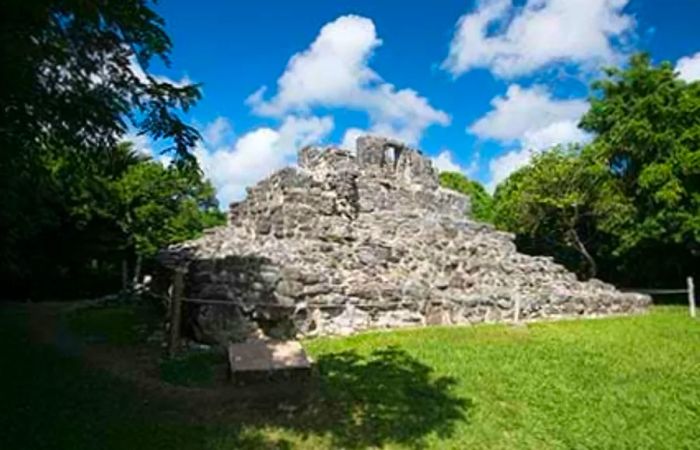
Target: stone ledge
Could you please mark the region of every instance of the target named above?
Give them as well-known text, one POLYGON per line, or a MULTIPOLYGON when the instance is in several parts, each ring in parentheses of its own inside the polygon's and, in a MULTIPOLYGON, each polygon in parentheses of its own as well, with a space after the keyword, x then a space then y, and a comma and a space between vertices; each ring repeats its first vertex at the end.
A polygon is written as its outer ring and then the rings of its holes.
POLYGON ((231 343, 228 347, 229 364, 231 376, 234 382, 243 383, 293 378, 306 378, 310 376, 312 367, 312 362, 298 341, 284 341, 260 339, 241 343, 231 343))

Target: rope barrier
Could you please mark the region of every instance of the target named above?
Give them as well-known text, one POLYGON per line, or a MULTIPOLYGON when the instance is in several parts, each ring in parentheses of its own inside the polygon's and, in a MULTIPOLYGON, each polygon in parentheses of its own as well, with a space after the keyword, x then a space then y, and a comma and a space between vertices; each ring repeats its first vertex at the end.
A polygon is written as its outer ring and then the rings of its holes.
MULTIPOLYGON (((240 302, 223 300, 203 299, 186 298, 182 298, 181 302, 185 303, 202 304, 222 305, 227 306, 233 306, 244 307, 240 302)), ((266 302, 259 302, 254 304, 268 308, 289 309, 293 309, 293 307, 266 302)))
POLYGON ((187 298, 182 298, 182 302, 186 303, 205 304, 223 305, 232 306, 240 306, 240 304, 236 302, 231 301, 217 300, 192 299, 187 298))
POLYGON ((634 292, 648 294, 680 294, 690 292, 686 289, 643 289, 625 288, 620 291, 627 292, 634 292))

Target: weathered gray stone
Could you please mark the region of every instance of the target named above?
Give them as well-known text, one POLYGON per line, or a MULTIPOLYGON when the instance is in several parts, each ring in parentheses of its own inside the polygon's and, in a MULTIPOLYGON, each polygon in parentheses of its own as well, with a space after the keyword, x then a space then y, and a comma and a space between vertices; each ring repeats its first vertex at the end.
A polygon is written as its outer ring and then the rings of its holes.
POLYGON ((201 238, 171 247, 161 252, 161 260, 166 267, 188 266, 187 293, 188 297, 231 301, 239 307, 191 306, 189 317, 199 336, 224 343, 264 333, 309 335, 347 333, 372 328, 507 321, 515 318, 516 296, 520 301, 520 319, 525 320, 642 312, 650 302, 649 296, 619 292, 612 286, 597 280, 582 282, 550 258, 528 256, 517 252, 513 235, 469 219, 469 197, 440 188, 431 162, 417 151, 393 140, 366 136, 358 139, 356 156, 342 149, 307 147, 299 151, 298 168, 285 168, 250 188, 246 200, 231 205, 229 225, 209 231, 201 238))

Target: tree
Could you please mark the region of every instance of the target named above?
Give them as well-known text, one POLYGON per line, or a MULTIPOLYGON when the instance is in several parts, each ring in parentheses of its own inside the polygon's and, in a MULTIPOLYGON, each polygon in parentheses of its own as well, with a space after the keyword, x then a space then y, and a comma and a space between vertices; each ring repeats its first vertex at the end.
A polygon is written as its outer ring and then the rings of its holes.
POLYGON ((142 264, 149 265, 156 250, 171 243, 196 237, 206 228, 224 223, 224 214, 218 210, 213 187, 196 172, 181 169, 174 165, 166 167, 135 150, 132 144, 124 142, 100 154, 63 151, 44 159, 47 175, 43 183, 46 194, 41 213, 53 218, 41 224, 41 232, 31 244, 24 247, 26 251, 11 284, 5 286, 6 292, 35 297, 80 297, 104 294, 118 289, 121 272, 122 286, 129 287, 128 266, 132 267, 133 280, 139 281, 142 264), (43 281, 37 284, 36 277, 43 281))
POLYGON ((440 185, 444 187, 469 196, 471 201, 471 212, 474 219, 484 222, 492 223, 493 219, 493 209, 492 198, 485 189, 479 182, 469 179, 460 173, 456 172, 441 172, 439 176, 440 185))
POLYGON ((495 196, 495 222, 498 227, 517 233, 518 243, 528 252, 550 254, 588 277, 601 271, 605 278, 622 284, 643 286, 680 284, 688 274, 698 274, 700 246, 700 82, 688 83, 679 79, 668 61, 654 67, 646 54, 632 56, 628 68, 606 68, 604 77, 594 82, 590 110, 582 117, 581 126, 594 135, 593 142, 582 149, 556 149, 536 156, 529 165, 513 174, 497 188, 495 196))
POLYGON ((169 142, 165 150, 173 155, 178 166, 192 168, 197 165, 190 152, 199 136, 196 130, 182 121, 178 114, 189 109, 201 96, 198 85, 180 85, 149 75, 147 69, 152 59, 157 58, 168 64, 171 43, 163 27, 163 21, 151 8, 148 0, 7 0, 0 5, 0 63, 2 78, 0 85, 0 192, 4 204, 0 211, 0 280, 4 286, 17 286, 17 293, 36 287, 31 277, 44 277, 47 270, 64 271, 51 262, 79 250, 65 248, 71 233, 86 233, 96 221, 103 220, 99 208, 110 203, 99 197, 106 194, 102 180, 95 178, 101 158, 106 158, 127 130, 132 129, 169 142))
POLYGON ((595 95, 591 98, 591 108, 581 121, 582 128, 595 134, 593 150, 615 180, 626 207, 621 209, 624 214, 617 223, 606 229, 618 238, 614 253, 625 259, 625 267, 638 273, 642 264, 646 279, 672 279, 677 283, 698 265, 700 250, 700 82, 688 83, 678 78, 671 63, 665 62, 655 67, 647 54, 639 54, 632 57, 627 68, 607 68, 605 77, 592 83, 595 95))
POLYGON ((185 111, 201 97, 198 85, 177 85, 149 75, 145 70, 154 56, 169 64, 170 41, 163 28, 163 19, 150 9, 148 0, 36 0, 32 1, 8 0, 2 6, 0 37, 2 44, 3 88, 0 92, 3 107, 0 111, 3 150, 14 158, 32 154, 48 146, 66 149, 96 151, 115 145, 130 124, 154 137, 171 139, 173 144, 169 149, 180 159, 193 161, 189 151, 197 141, 198 132, 178 117, 177 110, 185 111))
POLYGON ((37 208, 19 218, 26 228, 14 230, 10 240, 5 237, 13 246, 3 246, 0 250, 18 252, 15 259, 2 259, 1 264, 5 295, 30 296, 59 295, 82 296, 101 283, 109 287, 109 275, 111 262, 125 251, 125 236, 114 219, 114 209, 117 199, 112 185, 129 167, 144 161, 144 157, 133 150, 130 145, 122 144, 106 150, 101 154, 79 152, 68 150, 44 151, 41 159, 35 161, 36 184, 21 195, 37 208))
POLYGON ((165 167, 158 162, 150 160, 129 167, 120 179, 115 182, 119 211, 115 220, 128 238, 129 245, 135 255, 134 280, 138 281, 140 276, 142 260, 153 257, 158 250, 172 243, 182 241, 196 237, 206 228, 225 223, 225 215, 219 211, 214 189, 210 182, 174 166, 165 167))
POLYGON ((578 146, 564 147, 559 146, 534 156, 532 162, 510 176, 505 182, 498 186, 494 196, 494 221, 497 227, 516 233, 521 247, 530 252, 552 255, 584 277, 595 277, 598 272, 597 255, 608 238, 602 230, 604 224, 616 222, 618 216, 620 203, 610 176, 605 167, 593 159, 591 154, 578 146))

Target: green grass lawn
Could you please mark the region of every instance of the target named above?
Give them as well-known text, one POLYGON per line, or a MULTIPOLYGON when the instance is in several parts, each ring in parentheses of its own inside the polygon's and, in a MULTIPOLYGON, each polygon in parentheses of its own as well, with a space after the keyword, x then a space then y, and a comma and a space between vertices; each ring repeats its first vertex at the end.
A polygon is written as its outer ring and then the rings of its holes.
MULTIPOLYGON (((117 449, 359 448, 558 449, 582 448, 677 449, 700 448, 700 320, 692 321, 682 307, 656 307, 651 314, 637 317, 535 324, 520 328, 489 325, 473 327, 435 328, 361 334, 350 338, 309 340, 304 345, 319 364, 318 392, 289 413, 276 408, 241 412, 233 403, 212 420, 196 420, 184 405, 136 391, 130 384, 104 372, 86 367, 79 358, 53 347, 32 343, 27 337, 28 311, 17 307, 0 308, 0 347, 3 359, 0 375, 0 448, 117 449)), ((82 323, 77 327, 95 334, 92 323, 82 323)))

